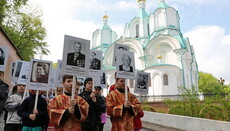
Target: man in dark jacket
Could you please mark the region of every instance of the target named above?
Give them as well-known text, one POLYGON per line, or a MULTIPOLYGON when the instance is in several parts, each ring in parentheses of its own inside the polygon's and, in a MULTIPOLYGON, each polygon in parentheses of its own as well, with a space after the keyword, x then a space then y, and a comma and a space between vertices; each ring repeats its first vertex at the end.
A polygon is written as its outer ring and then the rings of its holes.
POLYGON ((4 105, 8 95, 9 91, 9 85, 7 84, 3 81, 4 73, 5 72, 0 71, 0 117, 3 112, 4 106, 4 105))

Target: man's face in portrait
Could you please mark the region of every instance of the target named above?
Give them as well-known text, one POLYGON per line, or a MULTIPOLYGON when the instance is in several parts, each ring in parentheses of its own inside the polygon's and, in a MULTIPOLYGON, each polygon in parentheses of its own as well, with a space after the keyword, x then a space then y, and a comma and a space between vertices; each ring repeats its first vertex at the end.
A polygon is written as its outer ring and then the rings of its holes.
POLYGON ((96 57, 96 55, 93 51, 91 54, 91 59, 95 59, 96 57))
POLYGON ((126 66, 130 66, 131 60, 129 56, 125 54, 124 53, 122 60, 123 64, 126 66))
POLYGON ((74 42, 74 48, 76 53, 80 53, 81 51, 81 44, 76 42, 75 44, 74 42))

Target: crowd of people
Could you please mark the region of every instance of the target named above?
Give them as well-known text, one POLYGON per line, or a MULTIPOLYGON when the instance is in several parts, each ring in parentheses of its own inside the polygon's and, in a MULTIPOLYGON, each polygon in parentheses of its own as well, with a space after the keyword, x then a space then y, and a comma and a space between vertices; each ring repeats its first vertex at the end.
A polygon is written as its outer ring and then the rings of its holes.
POLYGON ((84 88, 80 93, 79 90, 81 84, 77 81, 74 96, 72 97, 73 76, 69 75, 63 75, 63 87, 57 87, 54 95, 52 91, 49 92, 29 90, 29 95, 24 98, 26 85, 18 84, 13 87, 11 93, 9 93, 9 87, 3 80, 4 72, 0 72, 0 114, 1 116, 5 110, 5 124, 4 131, 52 131, 103 131, 104 125, 107 119, 107 115, 110 116, 110 120, 112 124, 111 131, 142 131, 142 126, 141 119, 144 115, 139 102, 135 95, 128 91, 128 100, 125 100, 125 79, 121 78, 116 78, 116 72, 115 75, 115 83, 110 86, 109 94, 105 97, 101 94, 103 89, 99 86, 93 87, 93 78, 86 78, 84 82, 84 88), (36 93, 38 94, 37 105, 35 106, 36 93))

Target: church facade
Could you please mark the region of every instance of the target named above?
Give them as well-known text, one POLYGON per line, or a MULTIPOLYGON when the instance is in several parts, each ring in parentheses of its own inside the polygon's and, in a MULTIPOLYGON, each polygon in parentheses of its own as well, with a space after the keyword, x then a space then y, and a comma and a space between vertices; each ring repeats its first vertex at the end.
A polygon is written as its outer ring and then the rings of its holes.
MULTIPOLYGON (((180 18, 177 10, 170 6, 166 4, 164 0, 160 0, 157 7, 154 12, 148 14, 145 10, 145 0, 138 0, 138 13, 130 22, 125 25, 124 35, 119 38, 117 37, 116 33, 112 30, 108 24, 108 17, 106 14, 103 18, 104 24, 102 29, 98 29, 93 33, 92 44, 92 49, 101 50, 103 53, 103 67, 107 74, 108 81, 107 81, 109 85, 114 83, 114 73, 117 68, 112 66, 114 46, 115 42, 116 43, 127 45, 130 47, 130 51, 134 52, 135 58, 135 65, 137 70, 142 70, 142 71, 150 73, 151 79, 151 85, 149 89, 148 95, 175 95, 180 94, 178 87, 185 87, 190 90, 192 86, 198 87, 198 67, 195 56, 194 50, 192 45, 190 45, 189 39, 184 37, 180 30, 180 18)), ((128 86, 133 87, 134 85, 134 80, 128 80, 128 86)), ((133 88, 131 88, 132 92, 133 88)))

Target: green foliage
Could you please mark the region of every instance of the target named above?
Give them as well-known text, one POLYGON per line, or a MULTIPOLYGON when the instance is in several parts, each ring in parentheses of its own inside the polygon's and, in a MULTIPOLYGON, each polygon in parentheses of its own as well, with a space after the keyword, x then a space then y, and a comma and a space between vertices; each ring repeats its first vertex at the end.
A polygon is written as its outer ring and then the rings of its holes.
POLYGON ((1 27, 5 30, 7 34, 13 42, 18 49, 19 54, 26 60, 29 61, 32 57, 33 59, 36 54, 42 54, 46 55, 50 52, 47 48, 48 44, 44 41, 46 36, 46 31, 43 25, 41 18, 42 13, 36 8, 34 9, 30 8, 26 5, 28 0, 8 0, 0 6, 4 8, 0 10, 1 15, 3 16, 0 21, 1 23, 0 22, 1 27))
POLYGON ((224 88, 226 88, 226 86, 225 85, 221 85, 218 81, 219 80, 212 75, 212 74, 201 72, 199 72, 199 83, 198 81, 199 92, 203 93, 204 94, 221 94, 225 93, 224 88))
POLYGON ((210 97, 205 97, 204 101, 200 101, 198 98, 197 93, 195 89, 187 90, 187 89, 182 87, 181 89, 184 93, 181 98, 180 100, 176 100, 174 101, 170 100, 166 100, 164 101, 165 103, 169 108, 169 113, 172 114, 188 116, 194 117, 198 117, 212 119, 228 121, 230 121, 230 104, 228 96, 226 97, 225 97, 218 95, 210 97))

